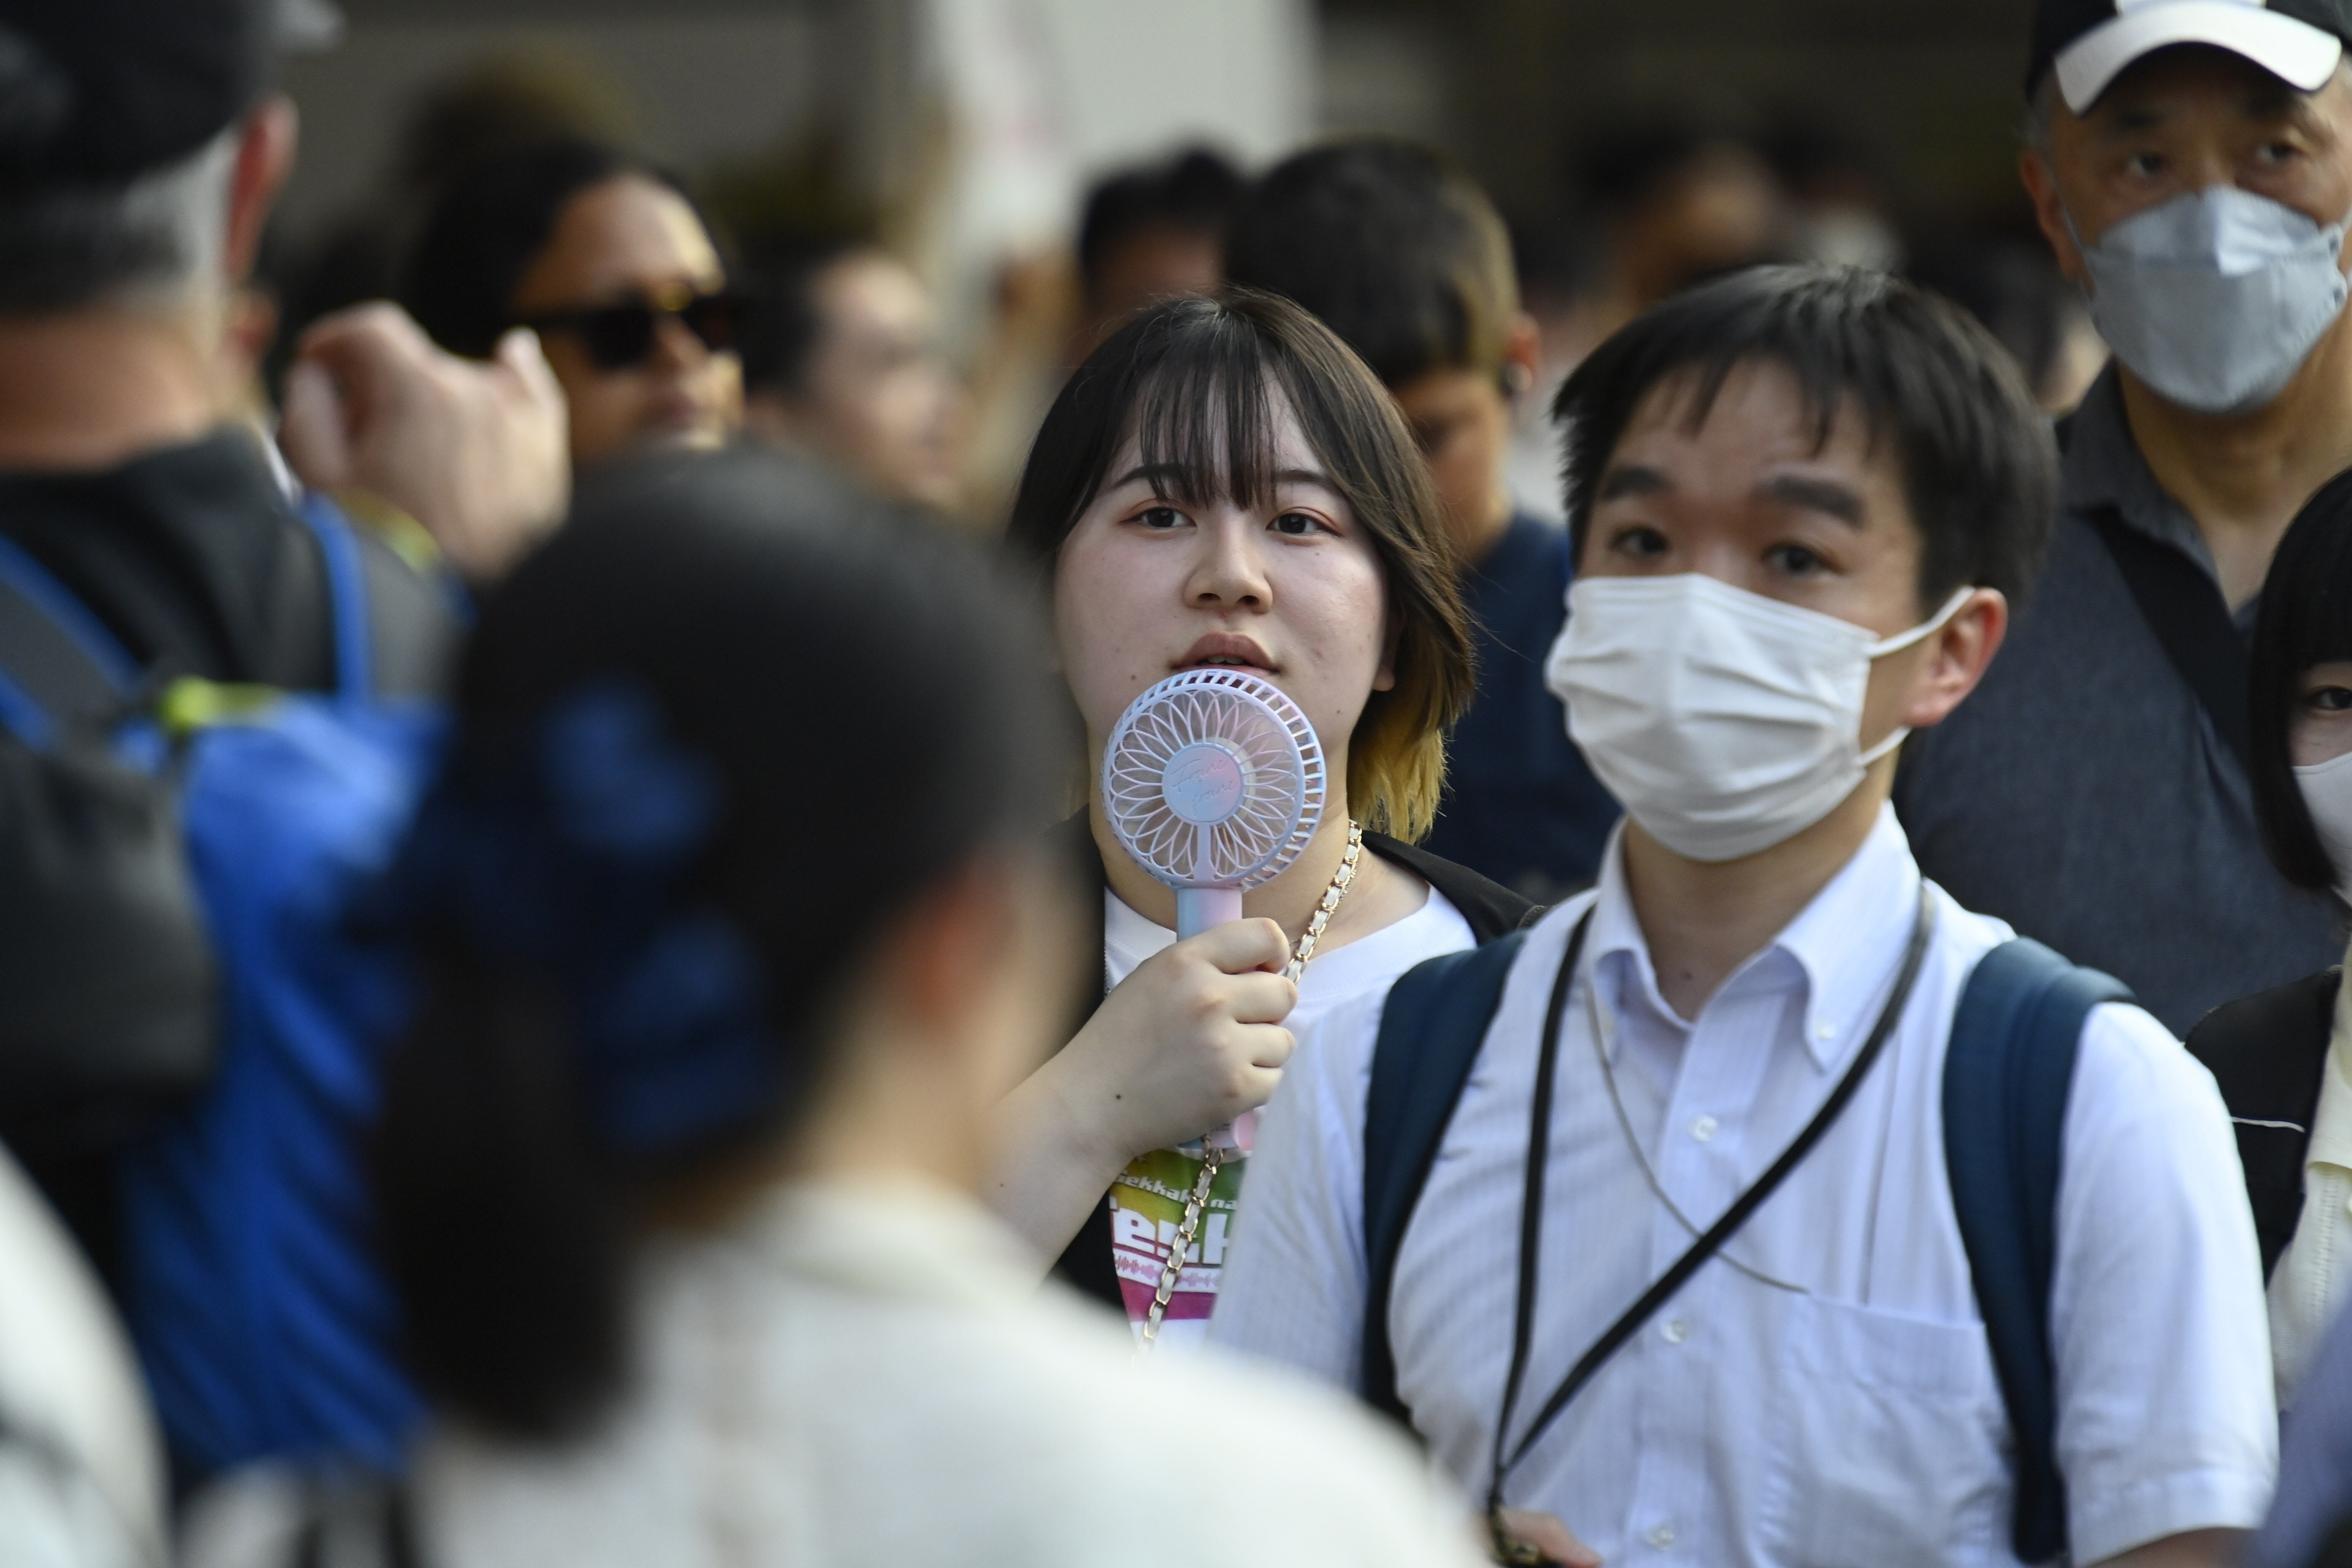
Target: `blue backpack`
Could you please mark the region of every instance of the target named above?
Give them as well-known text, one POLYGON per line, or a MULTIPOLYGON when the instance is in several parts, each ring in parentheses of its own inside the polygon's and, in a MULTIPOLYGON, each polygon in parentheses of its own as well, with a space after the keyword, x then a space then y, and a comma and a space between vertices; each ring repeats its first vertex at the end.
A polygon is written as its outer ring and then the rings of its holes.
MULTIPOLYGON (((2021 1562, 2041 1563, 2063 1554, 2067 1542, 2064 1483, 2055 1460, 2056 1398, 2048 1321, 2064 1119, 2084 1020, 2095 1005, 2133 1000, 2120 981, 2072 963, 2039 942, 2018 938, 1990 952, 1972 973, 1955 1013, 1942 1089, 1948 1175, 1977 1296, 2017 1446, 2012 1544, 2021 1562)), ((1521 931, 1477 948, 1427 961, 1401 978, 1391 992, 1375 1047, 1364 1128, 1364 1233, 1368 1274, 1360 1375, 1365 1400, 1410 1426, 1410 1415, 1398 1395, 1388 1316, 1399 1247, 1526 933, 1521 931)))
POLYGON ((217 1062, 201 1092, 129 1146, 120 1161, 124 1306, 163 1426, 182 1466, 196 1474, 265 1457, 330 1456, 392 1467, 421 1406, 395 1362, 394 1299, 373 1258, 361 1139, 376 1109, 380 1048, 401 1021, 405 977, 396 953, 346 929, 351 896, 387 865, 420 801, 446 726, 436 703, 379 699, 372 683, 370 617, 360 543, 345 518, 316 495, 299 509, 325 558, 338 689, 323 695, 178 681, 159 695, 142 689, 143 673, 65 589, 19 550, 0 551, 0 609, 53 621, 43 668, 0 669, 0 721, 36 752, 57 745, 79 715, 46 712, 34 693, 101 688, 116 698, 115 756, 145 770, 173 804, 217 977, 217 1062), (84 668, 61 668, 70 646, 84 668))

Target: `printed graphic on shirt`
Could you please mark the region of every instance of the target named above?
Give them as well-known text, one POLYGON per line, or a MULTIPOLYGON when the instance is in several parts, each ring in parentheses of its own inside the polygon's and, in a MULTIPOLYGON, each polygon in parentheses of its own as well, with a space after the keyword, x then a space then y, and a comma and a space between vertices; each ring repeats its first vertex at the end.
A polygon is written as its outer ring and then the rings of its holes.
MULTIPOLYGON (((1139 1157, 1116 1179, 1109 1194, 1115 1266, 1130 1324, 1140 1333, 1182 1220, 1188 1197, 1201 1172, 1202 1160, 1175 1150, 1161 1150, 1139 1157)), ((1216 1176, 1198 1229, 1158 1334, 1160 1347, 1202 1343, 1213 1310, 1246 1161, 1229 1155, 1216 1176)))

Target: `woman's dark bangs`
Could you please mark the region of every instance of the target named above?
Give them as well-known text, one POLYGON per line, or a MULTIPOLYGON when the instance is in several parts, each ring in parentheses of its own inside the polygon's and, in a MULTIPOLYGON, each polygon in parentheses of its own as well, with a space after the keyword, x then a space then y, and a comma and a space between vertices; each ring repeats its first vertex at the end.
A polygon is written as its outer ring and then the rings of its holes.
POLYGON ((1246 509, 1269 501, 1275 491, 1275 446, 1271 346, 1254 325, 1231 313, 1191 316, 1140 383, 1133 422, 1139 465, 1166 497, 1187 506, 1202 507, 1222 499, 1246 509))

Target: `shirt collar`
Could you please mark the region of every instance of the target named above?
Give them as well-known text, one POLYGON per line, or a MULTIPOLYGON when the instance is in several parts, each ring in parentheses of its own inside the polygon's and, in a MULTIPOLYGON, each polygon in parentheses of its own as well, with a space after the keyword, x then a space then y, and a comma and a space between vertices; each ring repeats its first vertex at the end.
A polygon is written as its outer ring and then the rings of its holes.
POLYGON ((2209 544, 2186 509, 2165 489, 2147 462, 2130 429, 2116 363, 2109 363, 2066 425, 2063 466, 2063 497, 2067 510, 2077 513, 2112 511, 2125 525, 2182 552, 2211 575, 2215 572, 2209 544))
MULTIPOLYGON (((1784 930, 1727 978, 1717 995, 1795 991, 1801 996, 1803 1043, 1817 1068, 1827 1070, 1850 1054, 1873 1022, 1917 919, 1921 877, 1890 804, 1855 854, 1784 930)), ((1625 884, 1622 823, 1605 851, 1588 942, 1603 1005, 1620 1014, 1629 1002, 1645 1005, 1662 1024, 1688 1029, 1661 998, 1652 961, 1625 884)), ((1612 1062, 1621 1047, 1622 1032, 1612 1028, 1605 1042, 1612 1062)))

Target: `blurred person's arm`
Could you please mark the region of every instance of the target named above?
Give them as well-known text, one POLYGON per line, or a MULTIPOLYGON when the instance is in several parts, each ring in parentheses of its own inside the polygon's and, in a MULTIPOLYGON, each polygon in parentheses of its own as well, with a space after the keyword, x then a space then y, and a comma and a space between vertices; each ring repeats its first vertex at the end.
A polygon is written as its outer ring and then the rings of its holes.
POLYGON ((1259 918, 1220 925, 1153 955, 1114 989, 1071 1042, 1007 1096, 997 1113, 998 1174, 989 1196, 992 1206, 1050 1262, 1064 1251, 1129 1161, 1145 1152, 1180 1144, 1266 1102, 1296 1043, 1280 1023, 1296 1003, 1296 986, 1280 974, 1289 946, 1276 922, 1259 918))
POLYGON ((289 466, 304 484, 325 491, 363 491, 415 519, 460 575, 478 584, 497 579, 558 524, 569 503, 571 482, 566 402, 533 333, 520 328, 505 335, 490 362, 474 362, 443 352, 400 308, 377 301, 327 316, 304 334, 288 374, 279 441, 289 466))

